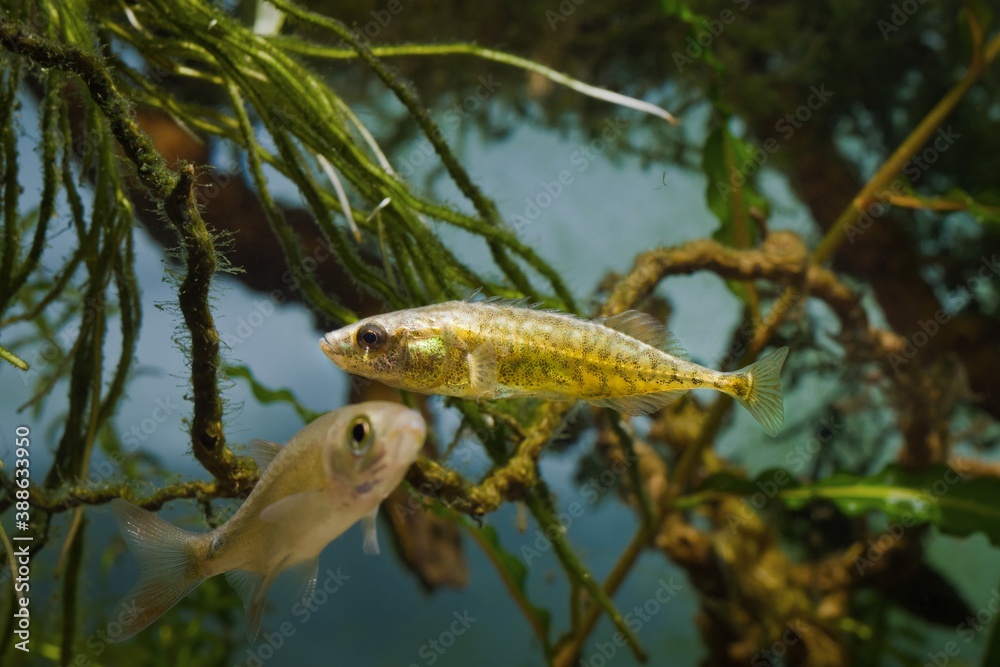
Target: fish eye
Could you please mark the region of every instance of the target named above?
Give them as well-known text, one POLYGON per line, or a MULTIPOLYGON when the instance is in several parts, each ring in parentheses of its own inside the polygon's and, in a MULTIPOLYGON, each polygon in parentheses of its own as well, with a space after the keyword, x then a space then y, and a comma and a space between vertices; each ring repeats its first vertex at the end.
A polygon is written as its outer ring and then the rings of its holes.
POLYGON ((384 327, 376 323, 369 323, 360 327, 356 335, 356 341, 359 347, 367 352, 374 351, 383 347, 387 339, 388 335, 384 327))
POLYGON ((370 421, 366 416, 359 416, 352 421, 348 431, 347 444, 349 449, 354 455, 359 456, 363 455, 370 449, 374 436, 370 421))

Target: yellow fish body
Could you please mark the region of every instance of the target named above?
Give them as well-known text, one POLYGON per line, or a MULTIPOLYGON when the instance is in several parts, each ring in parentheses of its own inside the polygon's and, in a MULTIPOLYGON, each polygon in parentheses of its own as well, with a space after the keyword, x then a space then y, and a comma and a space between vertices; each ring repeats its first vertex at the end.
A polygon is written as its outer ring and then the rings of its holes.
POLYGON ((122 602, 122 632, 115 641, 126 639, 149 625, 205 579, 223 572, 243 600, 247 616, 247 637, 252 640, 258 633, 266 592, 279 574, 290 570, 301 587, 303 604, 308 604, 316 585, 319 552, 360 519, 365 525, 365 552, 378 553, 374 521, 380 503, 396 488, 422 448, 427 427, 420 413, 396 403, 374 401, 348 406, 326 413, 300 430, 283 446, 258 440, 251 443, 251 453, 261 471, 261 477, 243 504, 225 523, 210 532, 198 533, 181 529, 122 499, 111 500, 111 508, 129 548, 140 563, 140 580, 122 602))
POLYGON ((590 320, 489 299, 478 301, 455 301, 374 316, 327 334, 320 341, 322 351, 343 370, 406 390, 478 399, 533 397, 556 399, 579 399, 635 416, 660 409, 690 389, 709 388, 728 394, 741 403, 771 436, 777 434, 783 423, 780 371, 789 350, 782 348, 738 372, 719 372, 694 363, 666 327, 644 312, 628 311, 612 317, 590 320))

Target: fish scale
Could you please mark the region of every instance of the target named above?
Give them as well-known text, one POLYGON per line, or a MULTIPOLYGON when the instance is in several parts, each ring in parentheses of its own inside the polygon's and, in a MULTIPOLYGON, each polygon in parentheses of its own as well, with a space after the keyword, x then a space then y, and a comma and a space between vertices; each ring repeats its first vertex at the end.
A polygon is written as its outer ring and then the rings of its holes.
POLYGON ((492 300, 455 301, 378 315, 326 334, 320 342, 322 351, 343 370, 410 391, 478 399, 529 397, 556 399, 580 399, 636 416, 658 410, 692 388, 710 388, 735 397, 768 432, 774 436, 783 424, 780 373, 788 348, 781 348, 749 367, 733 372, 720 372, 693 363, 671 333, 646 313, 631 310, 609 318, 586 320, 571 315, 492 300))
POLYGON ((122 608, 138 610, 123 620, 119 641, 137 633, 157 619, 206 578, 222 573, 239 594, 247 614, 247 637, 252 640, 258 633, 267 590, 281 572, 291 571, 303 594, 298 598, 307 604, 316 584, 318 556, 325 546, 359 520, 364 524, 364 551, 378 553, 374 521, 379 505, 398 484, 420 451, 427 427, 420 413, 395 403, 374 401, 345 407, 324 414, 295 434, 284 447, 259 440, 251 443, 250 452, 261 471, 261 477, 239 509, 224 524, 203 534, 183 530, 122 499, 112 500, 110 505, 129 547, 140 564, 140 580, 122 602, 122 608))

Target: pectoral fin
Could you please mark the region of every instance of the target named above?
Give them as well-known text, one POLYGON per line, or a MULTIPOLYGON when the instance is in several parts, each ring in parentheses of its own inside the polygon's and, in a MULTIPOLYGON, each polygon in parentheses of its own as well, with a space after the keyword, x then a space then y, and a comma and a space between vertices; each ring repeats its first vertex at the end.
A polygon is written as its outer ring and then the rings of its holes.
POLYGON ((379 554, 379 549, 377 537, 376 525, 378 510, 377 506, 371 513, 363 517, 361 521, 364 533, 363 552, 366 554, 379 554))
POLYGON ((266 507, 259 515, 261 520, 273 524, 281 524, 288 521, 302 522, 311 520, 312 515, 323 509, 326 504, 323 493, 319 491, 305 491, 287 496, 266 507))
POLYGON ((470 386, 473 394, 485 398, 493 395, 496 388, 496 354, 494 346, 489 343, 484 343, 468 353, 468 359, 470 386))

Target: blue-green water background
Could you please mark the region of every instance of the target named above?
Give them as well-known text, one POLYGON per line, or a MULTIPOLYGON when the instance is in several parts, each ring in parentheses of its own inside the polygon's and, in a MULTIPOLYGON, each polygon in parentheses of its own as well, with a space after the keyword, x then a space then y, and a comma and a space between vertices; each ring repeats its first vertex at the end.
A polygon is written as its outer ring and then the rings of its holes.
MULTIPOLYGON (((626 272, 639 252, 710 235, 717 223, 704 204, 705 179, 700 173, 667 165, 642 166, 638 159, 605 150, 582 169, 573 156, 594 139, 571 128, 563 133, 522 125, 503 141, 489 140, 470 127, 460 127, 452 137, 473 177, 511 220, 566 170, 573 181, 519 233, 564 276, 576 296, 585 302, 608 271, 626 272)), ((364 556, 357 526, 323 552, 320 572, 338 569, 350 579, 306 622, 275 608, 265 616, 263 633, 274 632, 287 620, 295 632, 274 652, 259 644, 241 647, 227 664, 254 664, 257 656, 273 667, 308 664, 394 666, 427 665, 542 665, 541 649, 486 556, 469 540, 463 541, 470 574, 467 588, 425 594, 398 562, 383 531, 381 557, 364 556), (449 630, 456 612, 477 619, 443 654, 434 653, 427 644, 449 630)), ((154 306, 175 301, 175 286, 164 280, 165 252, 138 227, 135 231, 144 314, 135 375, 115 420, 120 433, 147 424, 161 403, 179 405, 147 436, 142 449, 156 455, 180 479, 207 476, 189 455, 185 420, 190 406, 182 399, 187 384, 184 357, 173 340, 181 324, 175 312, 154 306)), ((243 340, 240 325, 258 311, 261 297, 224 276, 218 280, 214 305, 219 331, 242 339, 226 353, 227 362, 247 365, 264 385, 291 388, 304 404, 318 412, 339 407, 346 399, 347 377, 320 354, 311 316, 299 305, 281 305, 243 340)), ((698 605, 693 585, 659 553, 649 552, 641 558, 614 599, 624 613, 649 601, 662 580, 680 582, 680 592, 644 623, 637 635, 657 664, 694 665, 703 651, 693 618, 698 605)), ((569 539, 597 579, 604 578, 635 531, 635 516, 613 496, 591 505, 575 477, 577 459, 593 445, 587 434, 566 452, 545 454, 540 465, 562 508, 579 501, 587 511, 568 526, 569 539)), ((673 304, 672 327, 697 360, 710 365, 722 355, 739 312, 735 299, 716 276, 702 274, 671 279, 658 290, 673 304)), ((717 448, 753 472, 781 462, 786 452, 810 438, 812 421, 824 414, 823 402, 838 390, 835 380, 813 379, 785 397, 789 426, 780 438, 768 439, 744 412, 738 410, 717 448)), ((93 640, 115 603, 136 578, 135 562, 123 551, 109 514, 101 508, 88 508, 86 577, 81 589, 82 637, 93 640)), ((37 416, 14 411, 31 393, 14 369, 0 364, 0 456, 9 461, 15 426, 27 423, 33 430, 33 470, 37 480, 48 466, 66 407, 64 384, 56 388, 37 416)), ((1000 557, 980 536, 963 539, 932 537, 929 558, 947 570, 973 608, 983 607, 996 580, 1000 557)), ((282 442, 302 426, 299 417, 288 407, 259 405, 239 380, 228 391, 227 438, 235 444, 259 438, 282 442)), ((528 567, 528 592, 532 601, 553 611, 553 637, 568 628, 568 585, 552 552, 546 550, 528 567)), ((774 205, 770 227, 793 229, 815 241, 809 217, 778 175, 765 169, 760 183, 774 205)), ((33 566, 32 613, 37 629, 57 622, 58 598, 53 581, 54 549, 49 547, 33 566)), ((539 539, 532 521, 522 533, 512 505, 486 517, 507 549, 518 556, 539 539)), ((484 246, 444 226, 440 231, 468 262, 489 262, 484 246)), ((116 665, 116 647, 84 640, 78 665, 116 665)), ((588 639, 583 665, 602 665, 598 644, 607 652, 613 629, 604 619, 588 639)), ((956 636, 952 630, 936 628, 913 633, 913 644, 931 652, 956 636)), ((175 501, 164 515, 191 529, 201 527, 194 504, 175 501)), ((57 267, 74 235, 55 236, 46 255, 48 266, 57 267)), ((655 121, 609 106, 608 117, 626 119, 632 133, 655 121)), ((442 441, 448 441, 458 422, 435 398, 442 441)), ((47 664, 52 648, 37 643, 29 659, 16 653, 17 664, 47 664)), ((441 178, 432 183, 440 198, 459 204, 462 197, 441 178)), ((975 665, 983 644, 980 637, 959 656, 975 665)), ((628 651, 618 649, 606 664, 638 665, 628 651)), ((701 124, 697 113, 685 119, 691 138, 697 142, 701 124)), ((398 162, 424 150, 418 142, 390 158, 398 162)), ((277 191, 294 203, 299 196, 275 177, 277 191)), ((481 470, 485 458, 478 453, 460 470, 481 470)), ((117 349, 118 337, 112 328, 106 343, 109 356, 117 349)), ((67 524, 58 521, 51 542, 57 546, 67 524)), ((35 155, 29 153, 23 173, 32 174, 35 155)), ((833 327, 823 310, 816 310, 817 322, 833 327)), ((145 633, 168 632, 161 621, 145 633)), ((903 616, 899 626, 923 626, 903 616)), ((107 470, 98 454, 93 470, 107 470)), ((24 118, 34 118, 30 99, 24 118)), ((429 161, 414 176, 419 183, 429 161)), ((242 632, 242 613, 234 631, 242 632)))

